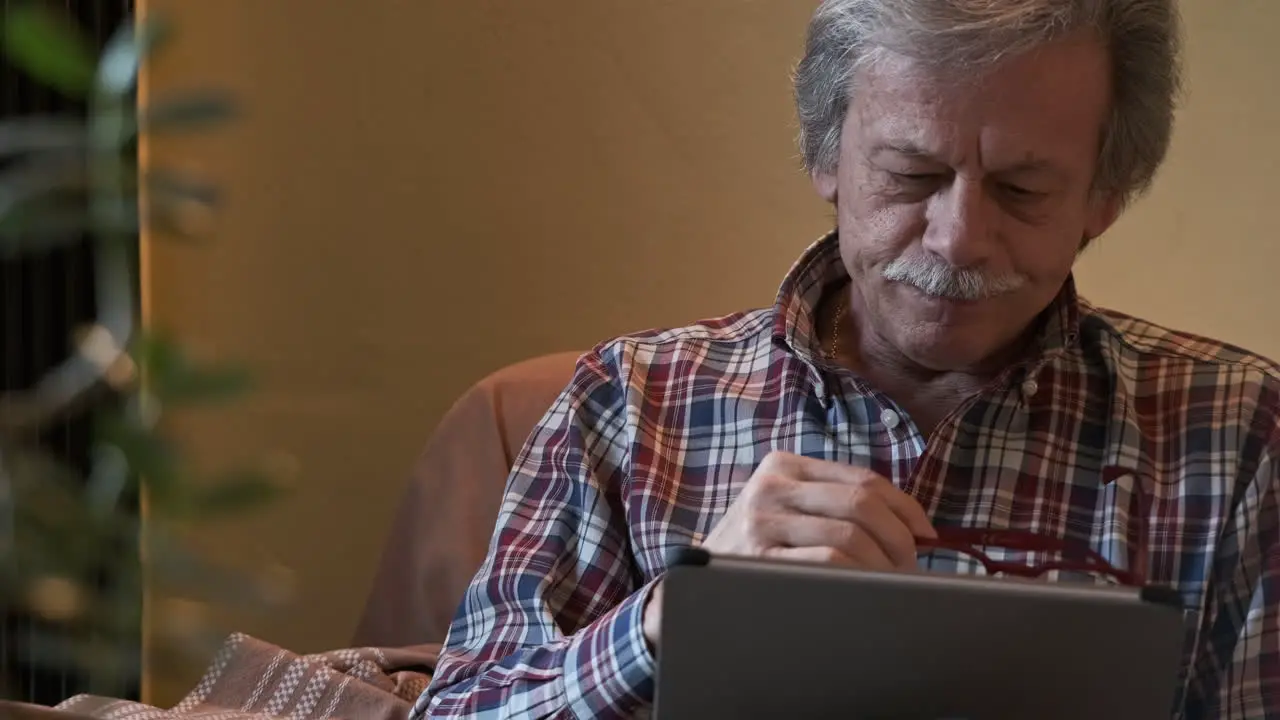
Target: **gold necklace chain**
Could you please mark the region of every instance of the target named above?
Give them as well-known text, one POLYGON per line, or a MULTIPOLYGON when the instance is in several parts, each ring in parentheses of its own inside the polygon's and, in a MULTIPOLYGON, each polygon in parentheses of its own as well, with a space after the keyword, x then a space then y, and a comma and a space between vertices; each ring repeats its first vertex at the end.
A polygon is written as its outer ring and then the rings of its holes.
POLYGON ((848 299, 846 292, 840 292, 840 301, 833 316, 831 324, 831 341, 826 356, 826 360, 833 360, 838 356, 839 342, 839 335, 840 325, 846 311, 848 299))

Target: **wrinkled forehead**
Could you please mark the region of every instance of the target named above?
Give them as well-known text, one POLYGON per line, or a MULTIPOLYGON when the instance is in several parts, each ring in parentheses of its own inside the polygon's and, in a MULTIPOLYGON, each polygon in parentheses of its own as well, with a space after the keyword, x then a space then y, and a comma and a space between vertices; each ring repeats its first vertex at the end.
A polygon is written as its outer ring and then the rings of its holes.
POLYGON ((985 67, 967 69, 947 68, 892 52, 880 53, 874 62, 858 69, 848 120, 857 124, 861 139, 898 147, 920 154, 949 154, 953 160, 966 151, 953 145, 970 145, 975 151, 998 150, 1000 155, 1036 155, 1065 164, 1093 165, 1110 111, 1110 76, 1107 54, 1099 43, 1061 42, 985 67))

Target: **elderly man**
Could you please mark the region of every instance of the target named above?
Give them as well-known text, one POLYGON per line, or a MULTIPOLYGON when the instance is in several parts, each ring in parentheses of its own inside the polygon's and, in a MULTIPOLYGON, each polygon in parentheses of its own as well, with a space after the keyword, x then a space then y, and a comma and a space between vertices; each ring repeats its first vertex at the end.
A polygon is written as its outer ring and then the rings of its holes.
MULTIPOLYGON (((815 13, 795 80, 803 155, 815 189, 836 208, 837 230, 810 247, 785 277, 773 307, 607 342, 587 354, 513 469, 490 552, 461 604, 433 683, 417 705, 415 716, 627 717, 651 703, 663 575, 671 549, 697 543, 714 552, 801 559, 876 569, 918 569, 922 540, 948 526, 1012 529, 1088 544, 1116 566, 1178 589, 1190 611, 1183 682, 1173 715, 1188 718, 1280 718, 1280 368, 1255 354, 1090 305, 1076 294, 1071 273, 1076 258, 1150 183, 1168 148, 1178 78, 1178 20, 1171 0, 825 0, 815 13)), ((934 571, 973 572, 972 563, 933 564, 934 571)))

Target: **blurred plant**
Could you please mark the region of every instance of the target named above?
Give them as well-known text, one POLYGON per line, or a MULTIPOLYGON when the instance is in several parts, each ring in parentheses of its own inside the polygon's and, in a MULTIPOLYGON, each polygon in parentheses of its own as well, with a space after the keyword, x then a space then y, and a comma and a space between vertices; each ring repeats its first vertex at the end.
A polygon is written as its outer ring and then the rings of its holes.
POLYGON ((183 462, 182 449, 161 425, 162 411, 236 398, 248 389, 248 376, 241 368, 195 364, 172 337, 140 328, 136 281, 139 233, 145 224, 150 236, 190 237, 189 217, 206 215, 218 201, 215 187, 159 167, 138 167, 138 136, 204 129, 229 119, 232 107, 222 94, 202 90, 138 107, 136 89, 141 62, 166 39, 165 27, 152 17, 125 23, 98 54, 72 21, 44 4, 10 5, 4 15, 3 48, 11 63, 40 83, 87 105, 86 117, 19 117, 0 120, 0 252, 8 255, 38 253, 89 239, 93 255, 97 318, 71 338, 72 354, 30 389, 0 399, 0 606, 19 607, 36 620, 41 631, 21 653, 31 664, 82 673, 93 692, 110 692, 138 680, 141 626, 138 551, 146 534, 144 561, 149 586, 170 601, 147 610, 154 672, 184 658, 203 663, 220 636, 204 620, 203 603, 267 602, 279 598, 279 583, 247 577, 192 550, 183 536, 192 523, 221 518, 256 507, 276 496, 279 487, 265 471, 241 470, 203 478, 183 462), (95 422, 89 473, 43 447, 40 438, 52 425, 84 412, 95 422))

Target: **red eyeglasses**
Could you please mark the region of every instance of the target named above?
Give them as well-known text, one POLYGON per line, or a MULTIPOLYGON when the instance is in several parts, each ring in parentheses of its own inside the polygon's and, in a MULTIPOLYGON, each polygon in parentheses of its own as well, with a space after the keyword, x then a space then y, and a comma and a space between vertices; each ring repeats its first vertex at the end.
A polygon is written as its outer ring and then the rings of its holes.
POLYGON ((1086 544, 1064 540, 1027 531, 954 527, 937 527, 937 539, 917 538, 916 543, 922 554, 937 550, 949 551, 967 556, 979 562, 989 575, 1006 575, 1037 579, 1050 573, 1085 574, 1111 583, 1128 586, 1143 586, 1145 579, 1145 554, 1141 548, 1133 571, 1119 569, 1086 544), (1056 557, 1037 564, 997 561, 983 551, 983 547, 988 548, 998 547, 1017 552, 1038 553, 1056 557))

